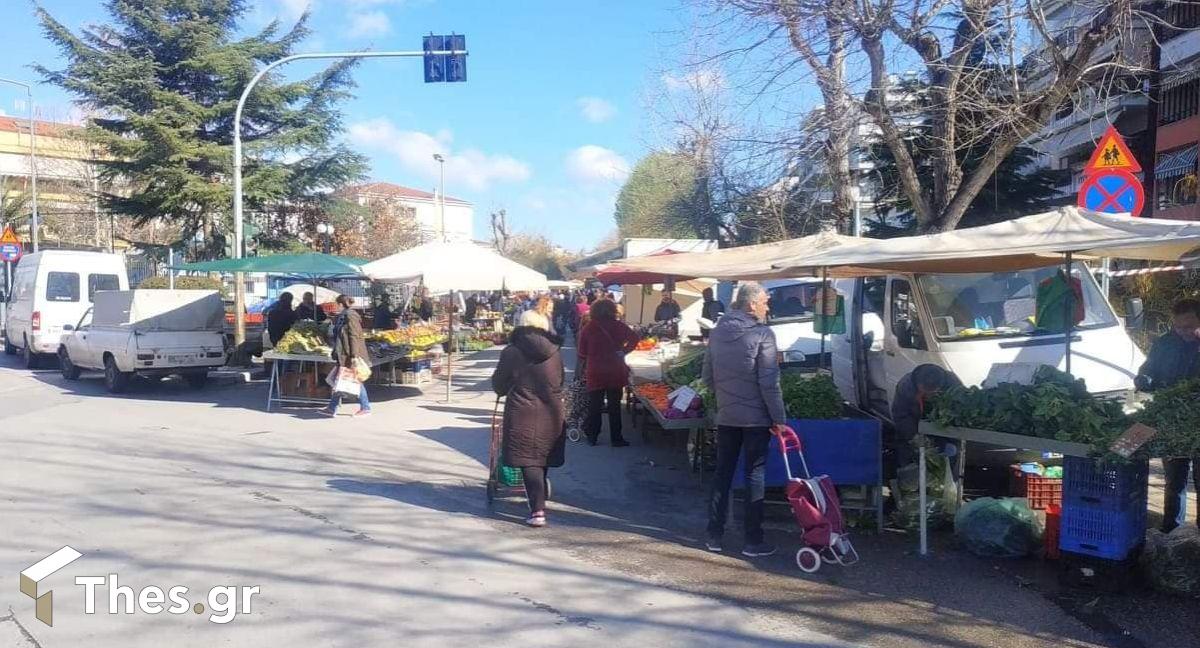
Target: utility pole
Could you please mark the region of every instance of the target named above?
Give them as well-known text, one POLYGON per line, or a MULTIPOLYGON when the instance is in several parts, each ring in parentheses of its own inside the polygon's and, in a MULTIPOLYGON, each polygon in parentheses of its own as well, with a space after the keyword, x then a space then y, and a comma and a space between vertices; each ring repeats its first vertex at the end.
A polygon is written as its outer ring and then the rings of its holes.
POLYGON ((445 181, 444 167, 445 159, 440 153, 436 153, 432 156, 439 164, 440 179, 438 192, 439 198, 439 207, 440 213, 439 217, 440 225, 440 233, 442 241, 446 242, 445 221, 445 181))
POLYGON ((27 108, 30 133, 30 164, 32 207, 31 236, 32 251, 36 253, 39 248, 39 212, 37 186, 36 130, 36 125, 34 117, 34 106, 30 84, 6 78, 0 78, 1 82, 23 87, 26 93, 27 108))

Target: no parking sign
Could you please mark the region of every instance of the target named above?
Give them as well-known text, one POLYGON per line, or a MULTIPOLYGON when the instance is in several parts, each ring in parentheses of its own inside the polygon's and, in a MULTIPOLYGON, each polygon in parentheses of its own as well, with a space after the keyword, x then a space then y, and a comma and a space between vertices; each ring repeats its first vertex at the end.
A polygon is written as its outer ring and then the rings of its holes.
POLYGON ((1134 216, 1139 216, 1144 206, 1144 192, 1142 184, 1135 174, 1142 169, 1115 128, 1110 125, 1084 169, 1085 179, 1078 192, 1077 203, 1079 207, 1103 213, 1129 213, 1134 216))
POLYGON ((8 225, 0 237, 0 261, 13 262, 19 260, 23 253, 23 248, 12 227, 8 225))

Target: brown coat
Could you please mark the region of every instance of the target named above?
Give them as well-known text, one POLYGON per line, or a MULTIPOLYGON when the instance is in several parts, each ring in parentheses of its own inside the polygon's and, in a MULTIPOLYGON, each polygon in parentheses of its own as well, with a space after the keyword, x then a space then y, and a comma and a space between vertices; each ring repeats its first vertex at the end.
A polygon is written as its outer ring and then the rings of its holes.
POLYGON ((352 367, 352 358, 359 357, 370 365, 370 358, 366 347, 362 324, 361 315, 353 309, 347 307, 334 320, 334 329, 337 335, 333 343, 333 355, 341 366, 352 367))
POLYGON ((493 390, 499 395, 506 397, 503 426, 503 460, 506 465, 517 467, 555 467, 563 465, 565 447, 564 368, 560 352, 561 338, 533 327, 519 327, 514 331, 510 344, 504 349, 492 377, 493 390))

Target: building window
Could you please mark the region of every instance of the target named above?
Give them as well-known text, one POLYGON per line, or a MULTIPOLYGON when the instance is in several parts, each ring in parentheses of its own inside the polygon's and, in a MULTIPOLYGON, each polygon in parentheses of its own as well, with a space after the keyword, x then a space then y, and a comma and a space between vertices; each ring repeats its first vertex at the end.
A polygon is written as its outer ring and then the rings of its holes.
POLYGON ((1156 207, 1160 210, 1186 205, 1197 204, 1197 161, 1200 151, 1196 143, 1186 147, 1159 153, 1155 167, 1155 179, 1156 207))
POLYGON ((1161 94, 1159 112, 1159 125, 1171 124, 1200 114, 1200 75, 1185 82, 1174 84, 1168 83, 1161 94))

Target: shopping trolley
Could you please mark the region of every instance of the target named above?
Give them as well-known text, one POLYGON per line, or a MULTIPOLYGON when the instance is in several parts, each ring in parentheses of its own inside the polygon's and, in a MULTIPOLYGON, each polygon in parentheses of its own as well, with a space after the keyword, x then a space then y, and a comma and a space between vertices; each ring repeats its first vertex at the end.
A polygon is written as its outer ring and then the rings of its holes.
POLYGON ((819 570, 822 562, 847 566, 856 563, 859 558, 845 531, 845 523, 835 485, 828 475, 811 476, 805 460, 800 439, 792 428, 785 428, 779 436, 779 445, 788 479, 786 494, 796 520, 802 531, 802 540, 805 546, 797 551, 796 560, 798 567, 806 573, 814 573, 819 570), (797 451, 804 474, 803 478, 793 476, 788 455, 791 450, 797 451))

